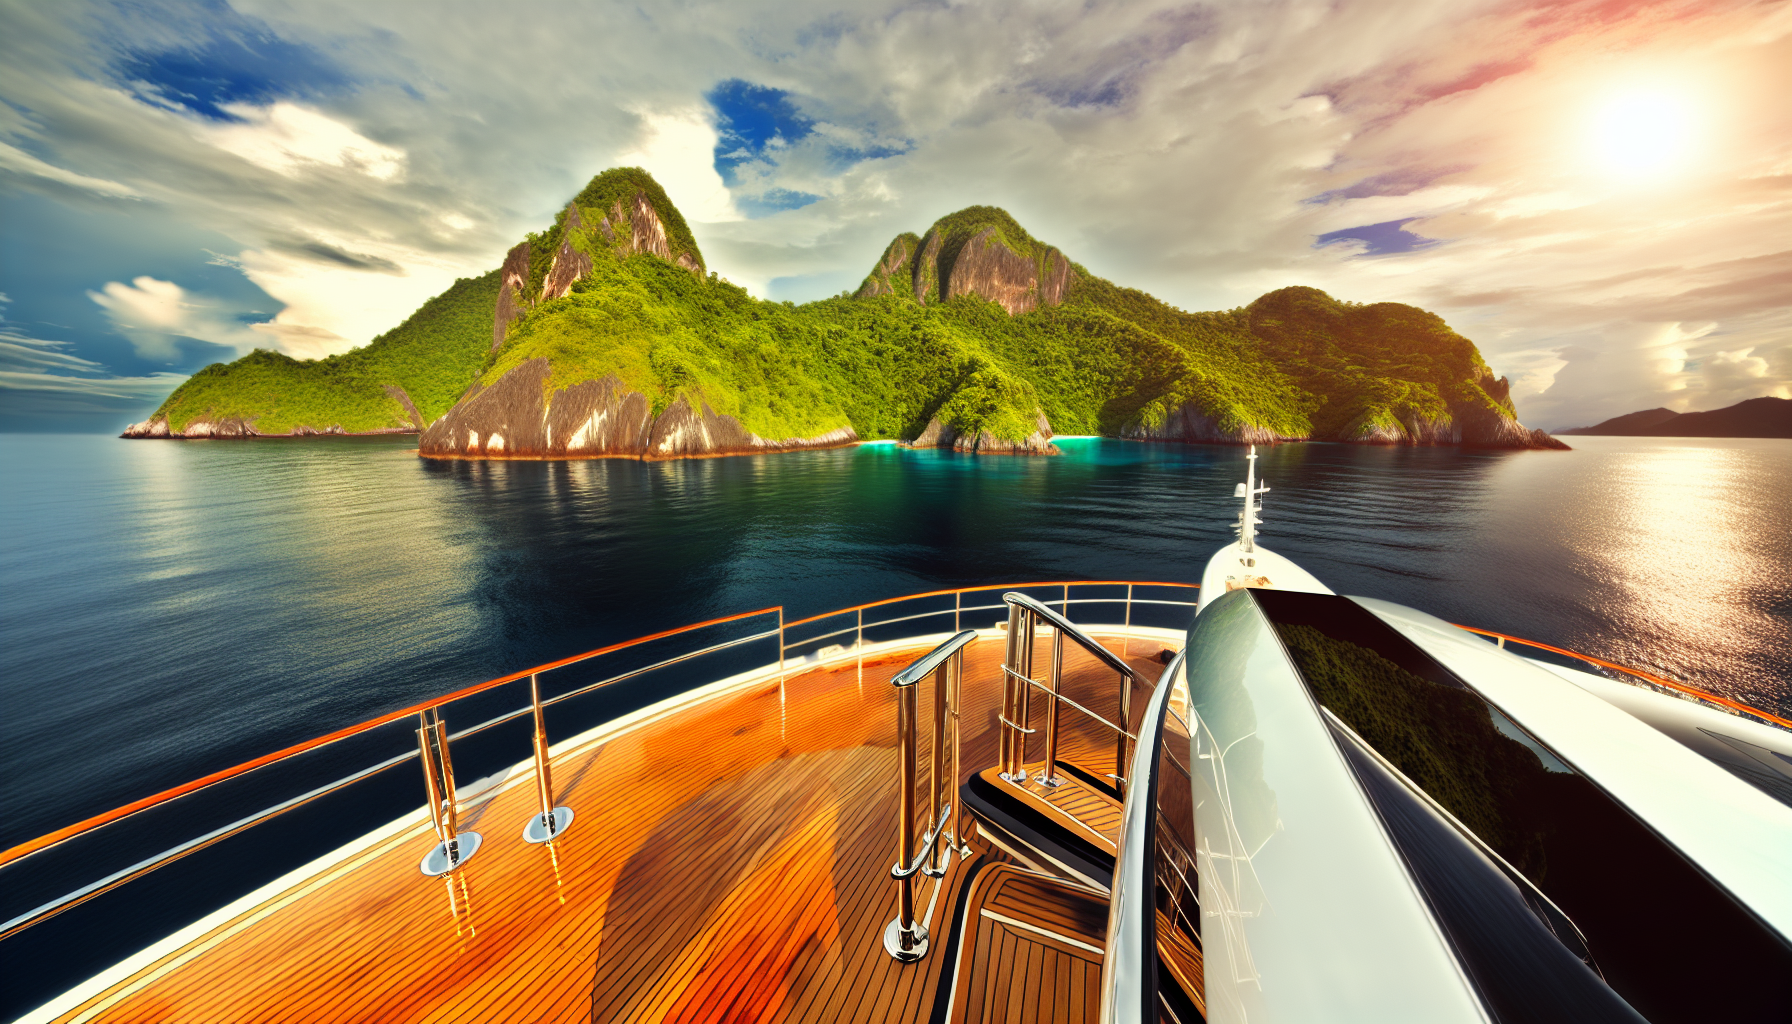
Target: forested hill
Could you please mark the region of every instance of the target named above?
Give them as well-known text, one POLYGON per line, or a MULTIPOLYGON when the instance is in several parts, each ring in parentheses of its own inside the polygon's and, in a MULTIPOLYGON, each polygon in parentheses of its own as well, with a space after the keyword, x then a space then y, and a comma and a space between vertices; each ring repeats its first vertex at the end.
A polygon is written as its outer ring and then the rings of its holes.
POLYGON ((1280 288, 1239 309, 1194 314, 1097 277, 993 207, 970 207, 891 241, 856 294, 799 305, 763 301, 709 272, 692 233, 657 183, 639 168, 618 168, 595 177, 544 231, 523 240, 491 275, 461 281, 366 347, 324 360, 300 361, 263 351, 197 373, 128 436, 246 436, 322 432, 419 431, 422 454, 449 457, 672 457, 825 446, 879 437, 980 452, 1050 452, 1053 433, 1238 443, 1313 438, 1389 444, 1463 444, 1502 447, 1562 446, 1517 424, 1503 379, 1495 379, 1474 347, 1433 314, 1400 303, 1353 304, 1304 287, 1280 288))

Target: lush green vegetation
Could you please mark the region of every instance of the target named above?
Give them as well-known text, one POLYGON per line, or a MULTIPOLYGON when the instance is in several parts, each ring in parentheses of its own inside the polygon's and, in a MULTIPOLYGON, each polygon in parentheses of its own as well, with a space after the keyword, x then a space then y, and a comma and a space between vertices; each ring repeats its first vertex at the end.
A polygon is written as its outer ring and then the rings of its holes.
POLYGON ((1095 276, 1079 265, 1065 303, 1016 316, 971 295, 939 302, 937 274, 924 273, 925 305, 914 298, 913 263, 936 239, 943 262, 983 229, 1044 270, 1052 251, 999 209, 975 206, 941 219, 926 234, 897 236, 856 298, 838 297, 801 305, 757 300, 714 274, 704 277, 604 238, 598 221, 645 192, 664 225, 673 255, 702 260, 688 226, 651 177, 634 167, 599 174, 574 200, 584 230, 571 230, 565 209, 546 232, 530 236, 534 295, 562 241, 590 258, 593 267, 568 296, 527 307, 497 352, 488 352, 497 275, 459 283, 367 348, 311 363, 261 351, 228 366, 207 367, 162 407, 176 431, 196 417, 255 416, 262 432, 339 423, 350 431, 401 425, 405 416, 381 385, 404 386, 428 423, 446 411, 475 378, 488 385, 527 359, 548 359, 547 393, 608 374, 648 396, 657 413, 682 395, 732 416, 763 438, 811 437, 849 424, 863 438, 912 438, 935 416, 960 431, 1019 441, 1033 431, 1042 410, 1056 432, 1118 434, 1161 426, 1174 411, 1190 406, 1226 431, 1260 427, 1284 436, 1356 437, 1367 424, 1395 429, 1419 419, 1443 423, 1462 402, 1509 410, 1503 389, 1485 390, 1487 371, 1473 345, 1431 314, 1402 304, 1346 304, 1312 288, 1285 288, 1231 312, 1189 313, 1095 276))
POLYGON ((257 350, 230 364, 211 364, 183 383, 157 411, 177 433, 197 418, 216 422, 232 416, 250 420, 261 433, 287 433, 300 424, 321 431, 337 424, 350 433, 411 425, 403 406, 385 391, 384 384, 405 389, 426 423, 446 412, 471 384, 491 344, 498 276, 496 270, 477 279, 463 279, 423 305, 407 321, 361 348, 319 360, 301 361, 273 351, 257 350))
POLYGON ((1492 375, 1473 344, 1450 329, 1439 316, 1399 302, 1364 304, 1339 301, 1311 287, 1289 287, 1261 296, 1243 312, 1248 331, 1262 343, 1262 351, 1320 402, 1312 417, 1316 435, 1353 437, 1365 426, 1395 427, 1419 419, 1449 423, 1451 407, 1469 403, 1511 415, 1512 408, 1503 388, 1490 395, 1483 383, 1492 384, 1492 375))

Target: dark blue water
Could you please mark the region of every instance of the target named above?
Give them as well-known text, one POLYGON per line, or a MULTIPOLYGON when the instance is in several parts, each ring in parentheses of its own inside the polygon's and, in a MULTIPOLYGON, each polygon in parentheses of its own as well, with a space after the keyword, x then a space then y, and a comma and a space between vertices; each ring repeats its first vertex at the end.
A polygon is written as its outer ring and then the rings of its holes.
MULTIPOLYGON (((881 447, 681 462, 443 463, 416 459, 411 438, 243 442, 130 442, 101 437, 0 435, 0 577, 5 603, 0 625, 0 848, 317 734, 529 665, 701 619, 782 603, 791 617, 938 587, 1039 579, 1197 580, 1210 551, 1229 539, 1241 449, 1068 439, 1059 458, 979 457, 881 447)), ((1792 706, 1792 441, 1579 438, 1576 452, 1471 452, 1307 444, 1263 450, 1260 470, 1270 483, 1263 540, 1342 592, 1392 599, 1445 617, 1651 668, 1785 715, 1792 706)), ((526 756, 520 739, 498 762, 526 756)))

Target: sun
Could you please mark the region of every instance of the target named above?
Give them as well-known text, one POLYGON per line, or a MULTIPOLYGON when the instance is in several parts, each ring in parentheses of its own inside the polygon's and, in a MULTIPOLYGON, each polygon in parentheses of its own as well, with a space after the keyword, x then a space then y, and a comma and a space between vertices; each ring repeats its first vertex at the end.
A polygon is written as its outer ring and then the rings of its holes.
POLYGON ((1611 95, 1594 109, 1589 140, 1593 156, 1607 172, 1626 178, 1652 178, 1668 175, 1690 161, 1696 142, 1696 125, 1692 105, 1684 95, 1658 90, 1632 90, 1611 95))

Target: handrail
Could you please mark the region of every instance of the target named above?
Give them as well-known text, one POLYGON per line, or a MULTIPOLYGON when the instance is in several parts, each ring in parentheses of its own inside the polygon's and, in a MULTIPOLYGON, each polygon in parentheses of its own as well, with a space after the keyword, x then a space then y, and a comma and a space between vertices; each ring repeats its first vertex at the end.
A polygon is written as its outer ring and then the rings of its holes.
POLYGON ((975 640, 977 636, 976 630, 964 630, 938 645, 928 653, 894 676, 891 681, 891 686, 904 687, 916 683, 936 669, 942 663, 975 640))
POLYGON ((1469 632, 1498 639, 1503 642, 1514 642, 1580 660, 1597 666, 1627 674, 1698 700, 1713 703, 1745 716, 1756 717, 1783 728, 1792 730, 1792 721, 1748 705, 1681 683, 1650 673, 1563 648, 1502 633, 1458 624, 1453 624, 1469 632))
MULTIPOLYGON (((1067 587, 1082 586, 1155 586, 1198 589, 1198 584, 1150 581, 1104 580, 1073 580, 1069 581, 1046 581, 1022 583, 1002 583, 928 591, 846 607, 786 623, 786 628, 818 621, 832 616, 915 599, 1011 588, 1067 587)), ((1123 598, 1113 598, 1112 602, 1121 602, 1123 598)))
POLYGON ((1106 935, 1099 1020, 1104 1024, 1143 1024, 1157 1019, 1155 876, 1154 872, 1158 797, 1158 771, 1166 711, 1177 673, 1184 671, 1186 650, 1179 651, 1159 680, 1141 720, 1130 774, 1133 781, 1123 801, 1106 935))
POLYGON ((1011 592, 1003 595, 1003 602, 1025 608, 1077 643, 1111 668, 1135 680, 1141 679, 1134 669, 1078 627, 1036 600, 1023 594, 1011 592))
POLYGON ((641 644, 695 630, 765 614, 783 613, 780 605, 708 620, 620 642, 476 684, 276 751, 133 802, 0 852, 0 868, 91 830, 153 807, 280 761, 399 720, 511 682, 641 644))
POLYGON ((964 649, 978 638, 975 630, 961 630, 891 678, 898 695, 898 722, 897 735, 899 780, 897 862, 890 872, 897 885, 898 916, 884 929, 885 952, 900 962, 911 963, 925 956, 929 947, 927 926, 916 920, 913 877, 917 872, 942 879, 962 836, 962 822, 956 821, 943 851, 937 845, 959 801, 954 793, 959 772, 959 690, 962 682, 964 649), (919 773, 916 734, 918 684, 930 674, 933 678, 931 758, 928 786, 928 831, 917 853, 914 838, 915 792, 919 773), (948 749, 947 732, 953 737, 948 749))

